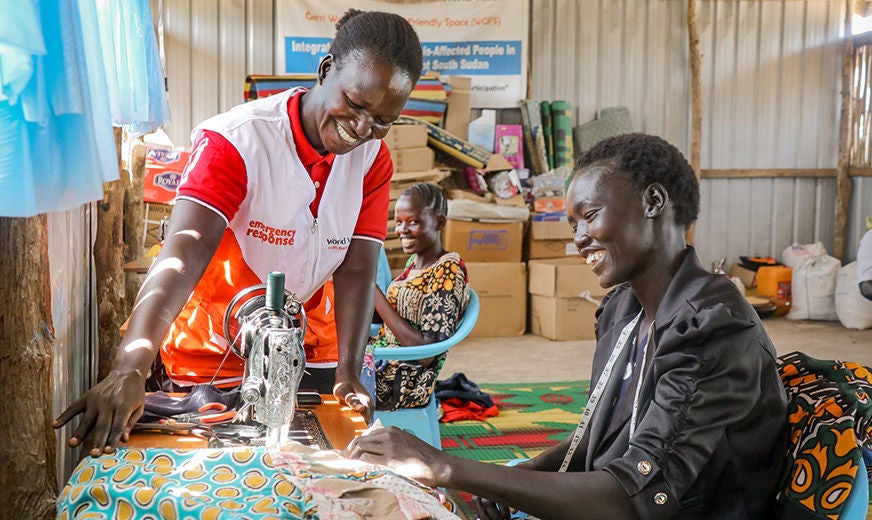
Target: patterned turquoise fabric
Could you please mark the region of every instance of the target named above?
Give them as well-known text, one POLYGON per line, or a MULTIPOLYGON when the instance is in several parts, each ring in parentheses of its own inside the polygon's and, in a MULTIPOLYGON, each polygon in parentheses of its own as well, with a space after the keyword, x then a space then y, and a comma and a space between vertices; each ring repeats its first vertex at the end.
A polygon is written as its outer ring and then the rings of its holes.
POLYGON ((356 518, 399 519, 417 518, 456 519, 451 504, 443 504, 438 492, 399 475, 384 467, 343 458, 337 451, 317 449, 290 442, 279 451, 269 451, 263 447, 247 447, 216 449, 119 449, 116 453, 83 460, 71 476, 58 501, 57 511, 59 520, 86 519, 306 519, 335 520, 356 518))
POLYGON ((58 502, 58 519, 89 518, 200 518, 204 519, 235 518, 281 518, 290 513, 294 518, 312 518, 307 512, 308 507, 299 488, 284 478, 275 466, 265 448, 249 448, 194 450, 150 449, 120 449, 114 454, 84 460, 73 473, 58 502))

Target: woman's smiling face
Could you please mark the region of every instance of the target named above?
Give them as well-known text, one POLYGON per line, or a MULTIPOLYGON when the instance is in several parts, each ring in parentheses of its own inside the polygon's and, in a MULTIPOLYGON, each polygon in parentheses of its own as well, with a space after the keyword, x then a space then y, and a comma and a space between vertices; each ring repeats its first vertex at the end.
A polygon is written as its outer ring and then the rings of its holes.
POLYGON ((328 56, 319 68, 320 84, 307 95, 313 97, 303 102, 314 101, 314 116, 311 122, 304 118, 304 128, 311 143, 321 153, 343 154, 372 139, 380 139, 384 137, 392 124, 399 116, 413 87, 411 80, 407 73, 393 66, 369 57, 364 52, 347 55, 340 64, 332 56, 328 56))
POLYGON ((650 220, 645 217, 646 209, 642 191, 637 188, 624 173, 617 172, 608 164, 595 164, 584 168, 576 175, 567 192, 567 204, 570 222, 573 227, 576 245, 581 255, 599 278, 601 287, 609 287, 630 281, 645 269, 651 259, 654 243, 650 220))
POLYGON ((444 217, 440 219, 431 208, 425 206, 417 197, 403 194, 397 201, 394 211, 396 226, 395 230, 401 241, 404 254, 438 254, 442 249, 440 232, 444 224, 444 217))

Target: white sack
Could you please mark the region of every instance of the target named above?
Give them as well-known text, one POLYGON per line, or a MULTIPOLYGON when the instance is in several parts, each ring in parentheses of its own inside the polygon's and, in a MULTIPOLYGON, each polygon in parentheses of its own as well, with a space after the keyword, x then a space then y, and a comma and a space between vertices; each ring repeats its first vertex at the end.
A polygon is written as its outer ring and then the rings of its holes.
POLYGON ((853 262, 839 269, 837 277, 835 296, 835 306, 839 321, 845 328, 862 330, 872 328, 872 301, 866 300, 860 293, 857 280, 857 263, 853 262))
POLYGON ((826 250, 822 242, 818 242, 811 244, 794 244, 783 249, 781 262, 788 267, 795 268, 800 265, 811 262, 826 255, 826 250))
POLYGON ((838 272, 842 263, 837 259, 827 255, 823 255, 812 261, 793 266, 791 290, 791 308, 786 318, 797 320, 814 320, 837 321, 838 317, 835 307, 835 289, 838 272))

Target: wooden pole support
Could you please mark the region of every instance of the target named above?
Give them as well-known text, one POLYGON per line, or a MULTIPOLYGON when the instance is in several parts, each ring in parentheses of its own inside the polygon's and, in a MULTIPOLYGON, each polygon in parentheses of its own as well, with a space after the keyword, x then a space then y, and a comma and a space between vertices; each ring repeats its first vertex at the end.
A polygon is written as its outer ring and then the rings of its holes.
MULTIPOLYGON (((702 126, 701 87, 701 57, 699 47, 699 35, 697 24, 696 0, 687 0, 687 18, 689 53, 691 76, 691 97, 692 101, 691 114, 691 136, 690 163, 698 179, 700 178, 700 165, 702 126)), ((695 224, 688 230, 686 238, 688 243, 693 244, 695 235, 695 224)))
POLYGON ((852 19, 854 11, 854 0, 846 0, 844 26, 845 34, 842 50, 842 78, 840 92, 840 103, 841 101, 839 132, 837 178, 837 200, 834 236, 833 256, 840 259, 844 259, 848 213, 852 187, 852 182, 850 176, 850 162, 852 111, 852 89, 853 79, 854 49, 852 31, 852 19))
POLYGON ((3 246, 0 259, 0 340, 0 385, 4 390, 4 397, 0 401, 0 481, 0 517, 9 518, 47 519, 56 517, 54 509, 57 491, 55 434, 50 425, 52 421, 52 367, 54 336, 52 317, 46 216, 41 215, 28 218, 0 218, 0 242, 3 246))

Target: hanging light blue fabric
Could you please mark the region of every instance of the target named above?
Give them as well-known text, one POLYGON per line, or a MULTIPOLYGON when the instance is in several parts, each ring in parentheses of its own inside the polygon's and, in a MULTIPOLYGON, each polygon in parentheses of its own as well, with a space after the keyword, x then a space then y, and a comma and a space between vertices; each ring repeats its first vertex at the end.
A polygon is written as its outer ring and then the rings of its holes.
POLYGON ((108 89, 110 97, 113 124, 124 127, 128 133, 139 135, 153 131, 169 122, 171 118, 165 91, 165 78, 152 23, 152 17, 149 0, 98 0, 97 14, 101 27, 116 27, 115 31, 101 31, 101 40, 107 72, 108 89))
POLYGON ((25 217, 45 212, 67 210, 103 197, 102 183, 119 178, 112 124, 153 129, 165 123, 169 115, 147 0, 0 0, 0 83, 0 216, 25 217), (156 85, 148 86, 148 77, 156 85))

